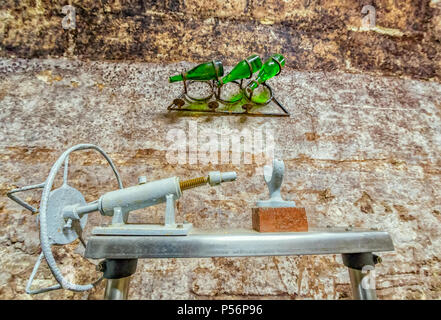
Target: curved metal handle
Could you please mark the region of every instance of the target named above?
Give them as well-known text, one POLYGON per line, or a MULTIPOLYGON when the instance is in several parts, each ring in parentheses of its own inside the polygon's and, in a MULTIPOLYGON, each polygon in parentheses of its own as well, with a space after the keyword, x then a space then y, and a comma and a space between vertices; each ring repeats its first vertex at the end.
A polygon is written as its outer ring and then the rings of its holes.
POLYGON ((273 166, 264 166, 264 179, 267 184, 270 194, 270 198, 280 197, 280 190, 283 180, 284 172, 285 168, 283 160, 273 159, 273 166))
MULTIPOLYGON (((68 157, 71 152, 79 150, 92 149, 98 151, 107 161, 111 167, 115 175, 118 182, 118 187, 122 189, 123 185, 119 174, 112 161, 102 149, 97 146, 90 144, 79 144, 65 151, 58 159, 52 167, 45 183, 33 186, 22 188, 20 191, 28 190, 37 187, 43 187, 43 191, 40 204, 40 240, 42 251, 35 265, 32 273, 27 283, 26 292, 30 294, 34 294, 46 292, 63 288, 66 289, 79 292, 91 289, 103 279, 103 277, 92 283, 84 285, 74 284, 65 279, 57 265, 51 250, 52 242, 48 235, 47 222, 47 206, 50 194, 54 181, 56 175, 63 163, 65 164, 63 177, 65 185, 67 182, 67 175, 68 157), (46 288, 42 288, 35 290, 30 289, 34 278, 43 257, 45 258, 50 269, 58 284, 46 288)), ((35 213, 36 209, 30 206, 20 199, 16 197, 10 198, 35 213)), ((18 192, 14 190, 9 193, 18 192)))

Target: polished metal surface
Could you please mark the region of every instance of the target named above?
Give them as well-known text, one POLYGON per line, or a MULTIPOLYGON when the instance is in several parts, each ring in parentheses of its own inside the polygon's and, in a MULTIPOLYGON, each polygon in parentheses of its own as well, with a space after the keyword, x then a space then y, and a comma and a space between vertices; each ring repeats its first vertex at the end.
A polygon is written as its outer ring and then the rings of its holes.
POLYGON ((92 259, 111 258, 115 259, 138 258, 178 258, 211 257, 264 256, 331 254, 392 251, 394 247, 391 238, 387 232, 368 230, 354 230, 348 231, 335 229, 313 230, 306 232, 260 233, 256 231, 247 229, 233 230, 206 230, 194 229, 186 236, 93 236, 89 238, 86 249, 85 256, 92 259))
POLYGON ((354 300, 377 300, 377 297, 374 283, 369 283, 372 282, 369 278, 369 273, 365 272, 356 269, 348 268, 350 279, 351 286, 354 300))
POLYGON ((107 279, 107 282, 104 295, 104 299, 107 300, 127 300, 129 288, 130 280, 130 276, 128 277, 117 279, 107 279))
POLYGON ((164 236, 168 236, 172 235, 177 236, 186 236, 193 227, 191 223, 176 224, 173 220, 173 224, 158 225, 160 224, 122 224, 112 225, 104 227, 95 227, 92 231, 92 235, 109 236, 164 236))

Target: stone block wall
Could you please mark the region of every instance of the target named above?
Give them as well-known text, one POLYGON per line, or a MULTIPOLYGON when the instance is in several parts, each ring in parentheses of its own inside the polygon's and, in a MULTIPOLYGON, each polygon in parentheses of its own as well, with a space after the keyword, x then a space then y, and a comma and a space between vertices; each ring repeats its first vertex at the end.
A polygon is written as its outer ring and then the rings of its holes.
POLYGON ((287 58, 287 66, 299 70, 339 70, 351 72, 367 72, 414 77, 421 79, 440 79, 441 73, 440 54, 441 42, 441 4, 436 0, 414 1, 389 1, 346 0, 342 1, 300 0, 290 1, 232 0, 222 1, 188 0, 78 1, 62 1, 30 0, 20 1, 4 0, 0 6, 0 55, 7 57, 38 58, 49 57, 73 57, 96 60, 130 60, 161 63, 184 61, 202 62, 208 59, 218 58, 231 65, 253 52, 266 56, 274 52, 282 52, 287 58), (366 5, 373 5, 376 10, 376 28, 368 32, 362 28, 362 8, 366 5), (76 28, 71 30, 64 30, 61 23, 65 16, 61 8, 67 4, 76 8, 76 28))
MULTIPOLYGON (((244 152, 250 161, 220 163, 171 164, 167 156, 173 143, 167 138, 172 130, 181 130, 189 142, 191 129, 197 128, 197 146, 206 143, 206 132, 214 132, 219 137, 236 135, 248 129, 252 134, 267 132, 275 138, 275 155, 284 159, 287 173, 282 191, 286 198, 305 208, 311 227, 324 227, 328 225, 377 228, 390 232, 396 247, 396 251, 382 254, 383 262, 377 269, 377 291, 380 298, 401 299, 435 299, 440 297, 441 166, 440 1, 202 1, 76 1, 54 4, 49 1, 6 1, 0 7, 0 299, 102 299, 104 284, 87 293, 58 291, 35 296, 25 295, 24 288, 40 251, 35 217, 4 196, 10 188, 44 181, 53 163, 64 150, 77 143, 93 143, 102 147, 114 160, 126 185, 136 184, 138 176, 145 175, 151 180, 176 175, 188 179, 213 170, 237 170, 238 182, 212 189, 202 188, 188 191, 178 203, 178 221, 186 220, 201 228, 251 228, 251 209, 256 201, 268 196, 261 169, 267 159, 260 154, 244 152), (292 113, 290 118, 183 116, 167 112, 166 107, 179 92, 179 85, 167 83, 168 76, 208 59, 218 58, 230 66, 253 51, 265 57, 276 50, 287 57, 287 66, 277 78, 270 80, 280 101, 292 113), (361 7, 371 3, 377 10, 377 28, 370 31, 361 30, 361 7), (71 3, 76 9, 76 30, 63 30, 61 7, 71 3)), ((270 298, 283 299, 350 299, 349 277, 340 256, 330 256, 142 260, 132 281, 130 299, 270 298)), ((111 171, 95 153, 85 152, 72 156, 71 183, 91 201, 116 187, 111 171)), ((97 277, 94 262, 83 259, 81 243, 76 242, 53 250, 64 274, 79 283, 89 282, 97 277)), ((158 206, 134 213, 131 221, 161 222, 164 207, 158 206)), ((54 281, 45 265, 35 281, 37 286, 50 285, 54 281)), ((89 220, 87 230, 107 220, 94 213, 89 220)), ((38 204, 39 192, 31 192, 23 197, 34 205, 38 204)))

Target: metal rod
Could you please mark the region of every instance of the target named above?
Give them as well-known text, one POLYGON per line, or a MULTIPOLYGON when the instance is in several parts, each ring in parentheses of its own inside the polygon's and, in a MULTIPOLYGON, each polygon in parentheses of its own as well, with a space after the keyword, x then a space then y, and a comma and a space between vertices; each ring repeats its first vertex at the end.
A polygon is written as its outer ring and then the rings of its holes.
POLYGON ((6 194, 9 198, 25 208, 30 211, 34 214, 38 213, 38 209, 35 208, 20 198, 12 194, 15 193, 40 188, 44 188, 46 182, 44 182, 39 184, 22 187, 11 190, 6 194))
POLYGON ((127 277, 118 279, 107 279, 107 281, 104 295, 104 299, 107 300, 127 300, 128 296, 129 287, 130 281, 130 276, 127 277))
POLYGON ((351 268, 348 268, 350 279, 353 296, 353 300, 377 300, 376 290, 372 283, 373 280, 368 272, 351 268))
POLYGON ((100 204, 96 201, 94 201, 94 202, 86 204, 86 205, 75 208, 76 213, 79 214, 84 214, 93 212, 98 211, 99 205, 100 204))
POLYGON ((68 170, 69 160, 69 156, 66 156, 65 162, 64 162, 63 179, 63 184, 67 184, 68 176, 68 170))
POLYGON ((184 111, 196 113, 204 113, 215 114, 225 116, 230 116, 243 115, 245 114, 249 116, 264 117, 288 117, 291 115, 288 113, 284 114, 278 113, 266 113, 248 112, 244 112, 221 110, 216 111, 200 109, 199 110, 187 108, 177 108, 171 107, 167 110, 174 111, 184 111))

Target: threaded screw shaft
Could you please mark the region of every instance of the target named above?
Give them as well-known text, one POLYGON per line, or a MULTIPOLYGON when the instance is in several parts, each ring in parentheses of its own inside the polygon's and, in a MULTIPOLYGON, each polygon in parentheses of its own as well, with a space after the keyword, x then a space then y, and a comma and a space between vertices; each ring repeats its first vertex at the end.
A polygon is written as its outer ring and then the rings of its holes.
POLYGON ((199 178, 195 178, 179 182, 181 191, 187 190, 193 188, 206 184, 208 182, 208 178, 206 177, 197 177, 199 178))

